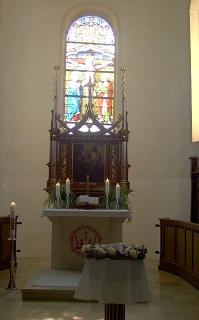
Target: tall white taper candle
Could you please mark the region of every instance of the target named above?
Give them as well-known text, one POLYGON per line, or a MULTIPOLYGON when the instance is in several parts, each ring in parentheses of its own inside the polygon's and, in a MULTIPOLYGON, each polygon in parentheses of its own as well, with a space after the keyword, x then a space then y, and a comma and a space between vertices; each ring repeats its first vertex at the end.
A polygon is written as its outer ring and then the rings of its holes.
POLYGON ((116 188, 116 200, 119 200, 120 196, 120 187, 119 183, 117 183, 116 188))
POLYGON ((56 185, 56 197, 57 199, 60 198, 60 185, 59 181, 56 185))
POLYGON ((69 178, 67 178, 66 183, 66 194, 70 194, 70 182, 69 178))
POLYGON ((110 188, 110 182, 108 178, 105 180, 105 193, 108 194, 109 194, 110 188))
POLYGON ((11 239, 15 238, 16 220, 15 220, 16 218, 16 203, 14 202, 13 201, 10 205, 10 237, 11 239))

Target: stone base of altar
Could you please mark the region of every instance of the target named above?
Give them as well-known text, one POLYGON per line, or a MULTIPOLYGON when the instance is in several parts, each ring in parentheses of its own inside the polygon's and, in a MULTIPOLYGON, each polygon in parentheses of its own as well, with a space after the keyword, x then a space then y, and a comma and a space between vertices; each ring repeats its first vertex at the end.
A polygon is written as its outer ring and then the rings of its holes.
POLYGON ((52 224, 51 256, 51 268, 57 270, 82 270, 84 265, 84 258, 81 251, 82 246, 86 244, 97 243, 113 243, 122 242, 122 234, 123 224, 126 219, 132 219, 133 216, 131 212, 127 210, 102 210, 100 209, 96 210, 74 209, 44 209, 41 217, 47 217, 52 224))
POLYGON ((78 301, 73 298, 76 289, 79 283, 80 278, 81 274, 81 271, 76 271, 76 272, 64 270, 58 270, 46 269, 48 270, 43 270, 32 275, 25 284, 21 290, 22 294, 22 300, 43 300, 66 301, 73 301, 71 300, 78 301))

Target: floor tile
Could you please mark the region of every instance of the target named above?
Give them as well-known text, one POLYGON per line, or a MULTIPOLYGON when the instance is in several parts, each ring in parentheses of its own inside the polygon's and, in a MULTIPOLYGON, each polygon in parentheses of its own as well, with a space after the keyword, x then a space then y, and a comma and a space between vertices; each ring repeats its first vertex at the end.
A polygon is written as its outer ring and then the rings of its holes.
MULTIPOLYGON (((104 305, 96 303, 80 302, 26 301, 22 300, 21 289, 25 283, 36 271, 45 269, 50 267, 50 258, 26 258, 24 259, 19 259, 17 268, 15 268, 15 283, 18 290, 7 290, 10 274, 9 270, 0 271, 0 320, 104 320, 104 305)), ((125 320, 199 320, 199 291, 182 279, 174 275, 158 269, 158 261, 151 261, 146 259, 145 263, 151 295, 151 301, 147 303, 141 303, 126 306, 126 315, 125 320)))

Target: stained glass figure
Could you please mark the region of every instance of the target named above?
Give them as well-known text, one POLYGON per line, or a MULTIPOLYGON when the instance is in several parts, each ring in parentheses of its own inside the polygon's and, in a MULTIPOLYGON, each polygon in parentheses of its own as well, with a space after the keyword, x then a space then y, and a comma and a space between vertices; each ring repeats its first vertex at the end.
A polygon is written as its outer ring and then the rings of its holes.
POLYGON ((111 123, 113 119, 114 97, 114 69, 115 47, 115 37, 112 29, 106 21, 96 16, 84 16, 73 22, 66 36, 66 65, 65 88, 65 121, 70 122, 76 122, 80 120, 83 114, 85 114, 89 100, 89 94, 88 83, 93 83, 92 96, 92 108, 98 119, 104 123, 111 123))

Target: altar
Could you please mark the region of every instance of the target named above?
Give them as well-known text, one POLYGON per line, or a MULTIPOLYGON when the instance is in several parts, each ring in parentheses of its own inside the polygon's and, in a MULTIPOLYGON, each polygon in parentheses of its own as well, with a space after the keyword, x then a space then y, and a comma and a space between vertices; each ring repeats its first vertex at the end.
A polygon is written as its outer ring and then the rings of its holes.
MULTIPOLYGON (((45 271, 35 280, 31 280, 23 290, 23 299, 33 299, 32 291, 37 292, 33 298, 45 299, 72 299, 79 282, 79 278, 84 266, 84 258, 81 249, 83 245, 96 243, 105 244, 123 242, 122 233, 124 220, 132 219, 131 206, 128 195, 132 192, 128 178, 128 171, 130 167, 128 160, 128 144, 129 134, 126 108, 125 103, 125 74, 126 68, 122 68, 122 111, 117 114, 109 120, 101 118, 101 114, 95 106, 95 98, 94 83, 89 79, 83 100, 86 104, 76 118, 70 121, 63 119, 57 108, 58 94, 58 73, 59 67, 55 65, 54 104, 51 117, 49 162, 47 164, 49 171, 46 188, 47 198, 44 204, 47 208, 61 208, 59 209, 44 209, 41 216, 48 218, 52 225, 51 250, 51 269, 45 271), (83 204, 76 201, 82 196, 87 198, 85 209, 79 209, 83 204), (97 203, 89 200, 98 197, 97 203), (113 206, 121 210, 110 209, 113 206), (76 208, 77 209, 60 209, 63 208, 76 208), (91 209, 94 205, 96 209, 91 209)), ((71 79, 71 71, 69 71, 69 79, 71 79)), ((111 104, 114 99, 110 98, 111 104)), ((103 99, 106 104, 107 99, 103 99)))
POLYGON ((47 217, 52 224, 51 255, 51 268, 58 270, 83 270, 84 260, 81 250, 81 247, 86 244, 97 243, 109 243, 122 242, 122 230, 123 224, 126 219, 132 219, 133 216, 131 212, 127 210, 102 210, 98 209, 96 210, 74 209, 44 209, 41 217, 47 217))

